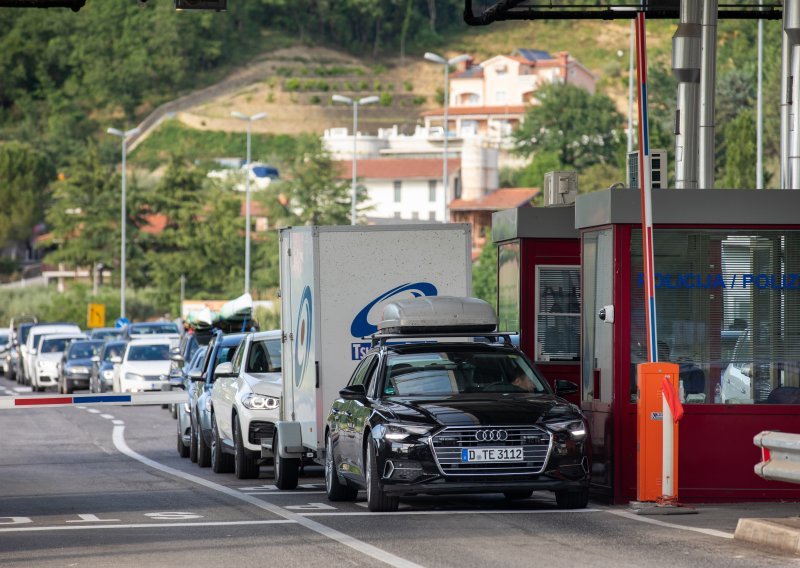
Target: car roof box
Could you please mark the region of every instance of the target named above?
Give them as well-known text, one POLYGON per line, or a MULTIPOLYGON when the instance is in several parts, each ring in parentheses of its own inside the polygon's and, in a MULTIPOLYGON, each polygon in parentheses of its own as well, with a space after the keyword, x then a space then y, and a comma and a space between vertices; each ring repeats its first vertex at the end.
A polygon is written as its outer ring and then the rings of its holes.
POLYGON ((404 333, 477 333, 494 331, 498 323, 498 319, 492 307, 486 302, 480 299, 443 296, 426 296, 390 302, 384 307, 382 319, 378 325, 379 332, 387 334, 404 333))

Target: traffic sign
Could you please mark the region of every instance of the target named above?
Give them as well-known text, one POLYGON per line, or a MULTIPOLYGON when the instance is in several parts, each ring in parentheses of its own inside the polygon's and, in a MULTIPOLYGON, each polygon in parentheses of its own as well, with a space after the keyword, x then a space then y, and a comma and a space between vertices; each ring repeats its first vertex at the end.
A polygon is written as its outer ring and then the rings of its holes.
POLYGON ((115 327, 120 328, 126 326, 130 324, 130 322, 127 318, 123 317, 119 317, 115 322, 115 327))
POLYGON ((87 318, 87 328, 99 328, 105 326, 105 304, 88 303, 87 318))

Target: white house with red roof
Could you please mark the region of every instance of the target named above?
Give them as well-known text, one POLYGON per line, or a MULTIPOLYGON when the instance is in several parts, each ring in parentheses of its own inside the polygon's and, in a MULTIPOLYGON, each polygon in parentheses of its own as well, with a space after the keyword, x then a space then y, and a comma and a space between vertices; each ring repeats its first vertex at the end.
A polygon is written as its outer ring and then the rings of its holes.
MULTIPOLYGON (((448 127, 457 137, 482 135, 499 147, 507 146, 511 132, 523 120, 527 105, 536 104, 535 93, 542 85, 553 83, 570 83, 585 89, 591 93, 595 92, 597 79, 591 71, 565 51, 560 52, 555 57, 544 51, 527 49, 517 49, 510 55, 497 55, 477 65, 470 60, 464 63, 459 71, 450 76, 449 89, 448 127)), ((442 108, 421 113, 426 127, 443 126, 444 112, 442 108)))

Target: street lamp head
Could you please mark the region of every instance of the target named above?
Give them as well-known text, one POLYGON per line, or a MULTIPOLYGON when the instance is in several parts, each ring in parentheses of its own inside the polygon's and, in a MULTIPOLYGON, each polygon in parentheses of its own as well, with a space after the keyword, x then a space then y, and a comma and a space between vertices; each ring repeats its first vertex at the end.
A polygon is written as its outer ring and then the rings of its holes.
POLYGON ((426 52, 424 55, 424 58, 429 61, 443 65, 448 63, 446 59, 434 53, 430 52, 426 52))
POLYGON ((380 101, 380 98, 377 96, 367 96, 369 97, 364 97, 358 100, 358 104, 360 105, 364 105, 376 103, 380 101))
POLYGON ((251 117, 250 116, 250 120, 255 121, 263 119, 267 117, 268 116, 266 112, 262 112, 256 114, 251 117))
POLYGON ((449 59, 447 63, 452 66, 470 59, 470 56, 467 54, 462 54, 449 59))
POLYGON ((342 95, 335 94, 333 95, 332 96, 332 101, 335 102, 352 105, 354 101, 350 98, 342 95))
POLYGON ((238 111, 232 111, 230 116, 244 120, 249 120, 250 118, 249 116, 245 114, 238 111))
POLYGON ((138 136, 140 133, 140 129, 137 127, 134 128, 129 130, 124 133, 124 136, 127 138, 135 136, 138 136))
POLYGON ((108 128, 106 133, 121 137, 125 137, 125 133, 122 131, 118 129, 114 128, 108 128))

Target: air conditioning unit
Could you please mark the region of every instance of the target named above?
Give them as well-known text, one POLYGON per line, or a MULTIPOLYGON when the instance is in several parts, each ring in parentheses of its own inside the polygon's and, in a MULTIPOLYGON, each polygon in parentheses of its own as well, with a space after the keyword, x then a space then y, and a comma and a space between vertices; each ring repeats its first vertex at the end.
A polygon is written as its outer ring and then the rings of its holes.
POLYGON ((575 202, 576 197, 578 193, 578 181, 577 172, 571 171, 552 171, 545 173, 544 179, 544 205, 546 206, 570 204, 575 202))
MULTIPOLYGON (((651 150, 651 187, 654 189, 662 189, 667 187, 668 177, 667 150, 651 150)), ((627 183, 627 187, 632 188, 639 188, 639 153, 636 151, 628 154, 626 173, 627 183)))

